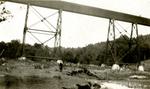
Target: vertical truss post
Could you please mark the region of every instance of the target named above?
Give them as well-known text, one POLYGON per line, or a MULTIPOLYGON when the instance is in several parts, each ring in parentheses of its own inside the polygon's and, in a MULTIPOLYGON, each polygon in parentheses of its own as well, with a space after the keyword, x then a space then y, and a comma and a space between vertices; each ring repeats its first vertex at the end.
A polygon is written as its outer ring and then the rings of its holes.
POLYGON ((110 31, 111 19, 109 21, 108 31, 107 35, 107 39, 106 46, 105 55, 104 59, 107 60, 108 56, 107 57, 108 53, 108 48, 109 44, 108 46, 109 40, 109 35, 110 31))
POLYGON ((54 49, 55 54, 57 52, 58 52, 60 56, 61 50, 61 32, 62 26, 61 28, 62 24, 62 10, 60 9, 58 13, 57 26, 55 36, 54 49))
POLYGON ((113 57, 114 59, 115 64, 117 62, 117 58, 116 45, 116 36, 115 32, 116 34, 115 30, 115 26, 114 19, 112 20, 113 30, 113 51, 112 55, 114 55, 113 57), (114 53, 115 54, 113 54, 113 53, 114 53))
POLYGON ((132 47, 133 41, 132 43, 133 35, 134 30, 136 33, 136 47, 137 57, 137 61, 140 62, 140 55, 139 51, 140 53, 139 44, 139 38, 138 31, 138 27, 136 23, 132 23, 131 30, 130 40, 129 45, 129 49, 133 48, 132 47))
POLYGON ((31 5, 27 4, 27 9, 26 13, 25 22, 23 34, 23 40, 22 45, 21 56, 25 55, 24 54, 24 48, 26 35, 27 29, 28 31, 27 22, 28 19, 29 7, 31 5))
POLYGON ((139 65, 140 63, 140 56, 141 58, 140 54, 139 41, 139 39, 138 28, 137 24, 135 24, 136 32, 137 38, 136 38, 137 50, 137 58, 139 65))
POLYGON ((117 59, 116 55, 117 57, 116 46, 115 41, 116 39, 115 34, 116 36, 115 31, 115 26, 114 19, 110 19, 109 22, 108 30, 107 37, 106 50, 106 51, 105 57, 106 61, 109 54, 107 53, 110 53, 112 57, 114 63, 116 63, 117 62, 116 57, 117 59), (114 36, 112 37, 113 41, 110 41, 111 36, 114 36), (111 34, 111 32, 112 32, 112 33, 111 34))

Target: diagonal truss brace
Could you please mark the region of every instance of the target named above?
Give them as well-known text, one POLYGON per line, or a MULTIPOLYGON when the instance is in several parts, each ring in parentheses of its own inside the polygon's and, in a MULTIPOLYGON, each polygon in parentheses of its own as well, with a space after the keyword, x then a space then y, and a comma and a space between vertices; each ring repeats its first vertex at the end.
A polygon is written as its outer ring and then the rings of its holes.
MULTIPOLYGON (((54 49, 55 47, 54 51, 60 51, 61 43, 61 27, 62 21, 62 17, 61 13, 62 15, 62 10, 59 10, 58 13, 57 27, 56 28, 53 26, 52 25, 47 19, 49 17, 55 14, 57 13, 55 13, 47 17, 40 16, 44 19, 40 20, 42 23, 45 19, 49 24, 49 25, 53 27, 55 30, 56 31, 47 31, 39 29, 32 29, 27 26, 28 18, 30 4, 27 4, 27 9, 26 13, 25 22, 23 34, 22 50, 21 54, 22 54, 23 57, 24 55, 24 47, 25 43, 26 33, 28 32, 38 41, 43 45, 45 43, 53 39, 54 37, 55 40, 54 45, 54 49), (34 36, 33 33, 36 34, 34 33, 38 34, 49 35, 54 35, 52 37, 47 40, 43 42, 42 42, 37 38, 39 37, 34 36), (32 32, 33 31, 35 32, 32 32)), ((35 24, 39 23, 39 21, 36 23, 31 25, 30 27, 33 25, 37 25, 35 24)), ((38 14, 40 14, 39 11, 38 14)))
MULTIPOLYGON (((118 63, 120 60, 121 59, 117 57, 117 51, 116 38, 116 34, 115 29, 116 31, 115 27, 116 28, 115 24, 115 20, 113 19, 109 19, 109 23, 107 36, 106 51, 105 55, 105 59, 107 59, 108 56, 106 55, 111 54, 112 57, 111 57, 114 63, 118 63)), ((136 35, 136 48, 137 52, 136 50, 137 54, 137 60, 140 61, 139 46, 139 40, 138 31, 138 27, 136 23, 132 23, 131 27, 131 31, 129 43, 129 52, 126 53, 122 58, 127 55, 130 51, 131 47, 132 49, 133 34, 135 31, 136 35)))

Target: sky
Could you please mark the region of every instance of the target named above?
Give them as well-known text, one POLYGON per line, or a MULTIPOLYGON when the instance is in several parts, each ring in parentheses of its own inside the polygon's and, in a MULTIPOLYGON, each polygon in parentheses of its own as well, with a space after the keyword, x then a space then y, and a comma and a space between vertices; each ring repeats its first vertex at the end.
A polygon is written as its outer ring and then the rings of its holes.
MULTIPOLYGON (((64 47, 83 47, 88 45, 89 44, 94 44, 99 42, 106 41, 107 37, 107 33, 109 20, 108 19, 90 16, 73 13, 63 11, 62 16, 62 30, 61 45, 64 47)), ((67 1, 80 4, 96 7, 115 11, 120 12, 126 13, 143 17, 150 18, 150 0, 67 0, 67 1)), ((5 4, 0 7, 5 6, 7 10, 11 11, 13 17, 8 19, 7 21, 3 22, 0 23, 0 41, 10 42, 12 40, 17 39, 21 41, 22 42, 24 23, 25 21, 26 5, 19 4, 7 2, 5 4)), ((45 17, 57 12, 57 10, 43 8, 39 7, 31 7, 29 13, 28 26, 29 26, 39 21, 39 16, 37 16, 37 13, 35 14, 34 8, 39 12, 45 17)), ((125 34, 129 35, 130 33, 131 27, 131 23, 128 23, 119 21, 115 21, 117 26, 123 34, 125 34), (127 30, 127 34, 122 28, 122 27, 127 30)), ((150 27, 138 25, 139 33, 141 35, 150 34, 150 27)), ((26 39, 26 43, 33 44, 38 41, 34 39, 31 35, 32 34, 27 33, 26 39)), ((58 14, 56 14, 49 18, 48 19, 54 26, 56 26, 58 14)), ((43 23, 39 23, 36 25, 31 27, 31 28, 35 28, 49 30, 43 23)), ((46 36, 34 34, 36 36, 43 42, 52 36, 48 35, 46 36)), ((54 40, 52 40, 45 44, 51 47, 54 45, 54 40)), ((119 32, 116 32, 116 37, 120 36, 119 32)), ((51 30, 55 30, 51 27, 50 28, 51 30)))

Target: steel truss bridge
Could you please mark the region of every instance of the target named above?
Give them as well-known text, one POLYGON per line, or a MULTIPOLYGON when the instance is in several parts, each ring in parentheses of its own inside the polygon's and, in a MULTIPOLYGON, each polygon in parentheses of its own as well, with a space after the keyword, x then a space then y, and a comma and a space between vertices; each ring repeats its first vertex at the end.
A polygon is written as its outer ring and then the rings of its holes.
MULTIPOLYGON (((118 61, 117 56, 115 41, 116 40, 115 33, 115 21, 122 21, 131 23, 131 28, 130 41, 133 37, 133 32, 135 31, 137 39, 137 49, 139 44, 138 41, 138 24, 148 26, 150 26, 150 19, 138 16, 128 14, 124 13, 117 12, 104 9, 94 7, 78 4, 62 1, 55 0, 57 1, 49 0, 15 0, 6 0, 6 1, 18 3, 25 4, 27 5, 27 9, 25 23, 23 35, 23 44, 25 43, 26 33, 27 32, 30 30, 34 30, 40 32, 40 31, 44 32, 41 30, 33 29, 31 29, 27 27, 27 23, 29 11, 29 7, 33 5, 33 6, 37 6, 42 7, 54 9, 58 10, 58 14, 57 27, 55 27, 56 32, 52 32, 48 31, 51 33, 54 33, 54 37, 52 38, 55 38, 54 47, 58 48, 59 49, 56 49, 60 51, 61 41, 61 33, 62 15, 62 11, 66 11, 76 13, 93 16, 109 19, 108 31, 107 38, 107 43, 106 52, 109 47, 111 48, 111 52, 110 52, 112 56, 113 61, 116 62, 118 61), (112 44, 112 42, 110 42, 110 33, 112 30, 113 40, 114 40, 112 44)), ((42 17, 44 18, 40 21, 47 20, 47 18, 46 17, 42 17)), ((50 39, 46 41, 48 41, 52 39, 51 37, 50 39)), ((24 47, 21 48, 24 49, 24 47)), ((108 53, 107 51, 106 54, 108 53)), ((43 31, 45 32, 47 31, 43 31)), ((129 47, 131 47, 130 45, 129 47)), ((137 58, 139 58, 138 56, 137 58)))

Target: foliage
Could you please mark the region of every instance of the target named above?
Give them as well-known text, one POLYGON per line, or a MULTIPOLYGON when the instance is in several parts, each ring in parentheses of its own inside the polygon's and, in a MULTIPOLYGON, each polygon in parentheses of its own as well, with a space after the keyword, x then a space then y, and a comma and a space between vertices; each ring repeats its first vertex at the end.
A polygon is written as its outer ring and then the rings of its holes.
MULTIPOLYGON (((102 43, 90 44, 88 46, 81 48, 65 48, 61 47, 61 55, 60 52, 54 52, 54 48, 49 48, 48 46, 44 46, 40 44, 35 43, 34 45, 26 44, 25 43, 24 56, 32 56, 51 57, 58 57, 65 61, 74 63, 78 63, 91 64, 95 64, 99 65, 103 63, 112 64, 113 62, 112 56, 109 51, 106 56, 106 42, 100 42, 102 43)), ((137 39, 135 38, 130 41, 129 36, 128 38, 125 34, 124 36, 122 36, 115 41, 116 43, 117 57, 116 57, 119 63, 133 63, 148 59, 150 58, 150 35, 143 36, 139 36, 138 46, 137 43, 137 39), (130 47, 129 45, 130 43, 130 47)), ((2 41, 1 43, 0 41, 0 54, 2 54, 1 57, 12 58, 17 58, 21 56, 21 53, 22 45, 19 40, 13 40, 10 42, 6 43, 2 41), (4 51, 3 53, 1 52, 4 51)), ((42 60, 37 58, 36 58, 32 58, 32 60, 42 60)), ((107 50, 110 51, 110 49, 107 50)))
MULTIPOLYGON (((5 8, 5 6, 2 6, 0 9, 0 22, 6 21, 8 18, 12 17, 12 15, 10 11, 5 8)), ((0 5, 4 4, 5 2, 4 1, 0 1, 0 5)))

